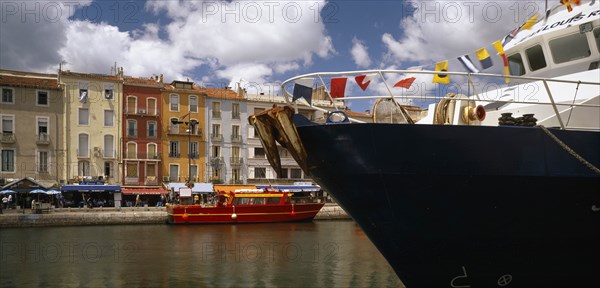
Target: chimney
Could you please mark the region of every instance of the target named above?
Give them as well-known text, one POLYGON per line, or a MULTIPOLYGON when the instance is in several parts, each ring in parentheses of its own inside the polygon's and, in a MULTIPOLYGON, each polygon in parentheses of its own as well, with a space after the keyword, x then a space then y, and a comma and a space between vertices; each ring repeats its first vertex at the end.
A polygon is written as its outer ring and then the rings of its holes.
POLYGON ((118 70, 117 75, 116 75, 119 80, 123 80, 124 77, 122 76, 124 76, 123 67, 119 67, 118 70))
POLYGON ((160 76, 156 77, 158 78, 158 82, 162 84, 163 82, 163 75, 161 72, 160 76))
POLYGON ((241 97, 245 98, 246 97, 245 93, 245 89, 242 89, 240 85, 238 85, 237 94, 241 97))

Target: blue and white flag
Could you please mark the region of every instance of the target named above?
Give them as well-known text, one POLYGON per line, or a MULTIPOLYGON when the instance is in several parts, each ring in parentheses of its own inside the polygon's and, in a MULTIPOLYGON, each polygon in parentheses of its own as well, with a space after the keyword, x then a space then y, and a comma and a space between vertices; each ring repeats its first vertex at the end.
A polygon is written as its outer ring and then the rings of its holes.
POLYGON ((293 92, 293 101, 294 101, 300 98, 304 98, 310 105, 312 101, 312 95, 313 87, 315 79, 313 78, 303 78, 295 81, 293 92))
POLYGON ((472 73, 478 73, 480 72, 475 66, 471 60, 468 55, 464 55, 457 58, 466 69, 472 73))

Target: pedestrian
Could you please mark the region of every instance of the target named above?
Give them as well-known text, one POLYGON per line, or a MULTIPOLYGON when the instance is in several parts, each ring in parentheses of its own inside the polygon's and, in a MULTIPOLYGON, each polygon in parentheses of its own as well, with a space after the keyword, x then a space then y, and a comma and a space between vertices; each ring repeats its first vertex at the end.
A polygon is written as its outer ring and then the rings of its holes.
POLYGON ((8 198, 8 202, 9 208, 12 208, 13 204, 12 206, 12 202, 13 200, 12 195, 9 195, 8 198))
POLYGON ((135 203, 135 207, 139 207, 140 202, 140 198, 139 194, 137 194, 135 203))
POLYGON ((8 203, 8 198, 5 194, 4 197, 2 199, 2 209, 7 209, 8 203))

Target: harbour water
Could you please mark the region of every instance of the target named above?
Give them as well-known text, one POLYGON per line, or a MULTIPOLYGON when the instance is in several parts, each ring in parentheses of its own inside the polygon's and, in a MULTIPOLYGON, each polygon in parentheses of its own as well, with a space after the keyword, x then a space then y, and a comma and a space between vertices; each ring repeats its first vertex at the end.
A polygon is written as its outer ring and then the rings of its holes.
POLYGON ((303 223, 248 224, 240 225, 195 225, 189 226, 143 225, 87 226, 4 229, 0 233, 0 280, 0 287, 30 287, 34 286, 87 287, 125 286, 144 287, 167 286, 212 287, 404 287, 389 265, 354 221, 316 221, 303 223))

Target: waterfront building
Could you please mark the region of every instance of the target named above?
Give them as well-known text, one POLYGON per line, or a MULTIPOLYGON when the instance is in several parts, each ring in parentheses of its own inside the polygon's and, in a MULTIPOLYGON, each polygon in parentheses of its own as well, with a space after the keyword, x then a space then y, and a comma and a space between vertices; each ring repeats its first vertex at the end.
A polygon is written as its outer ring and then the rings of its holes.
POLYGON ((0 143, 1 161, 0 178, 4 184, 17 179, 28 177, 53 184, 59 184, 61 180, 66 179, 65 170, 65 162, 64 107, 64 101, 61 87, 58 82, 56 74, 47 74, 4 70, 0 70, 0 116, 1 126, 0 143))
POLYGON ((65 135, 66 173, 67 180, 71 182, 78 182, 87 177, 100 178, 109 183, 121 183, 121 176, 119 164, 120 150, 120 138, 122 134, 121 116, 122 112, 123 69, 119 68, 116 75, 109 75, 78 73, 67 71, 59 71, 59 81, 63 88, 65 103, 65 120, 62 129, 65 135))
POLYGON ((207 174, 205 179, 215 184, 240 184, 244 183, 248 176, 246 167, 247 157, 247 133, 245 128, 248 124, 247 117, 246 101, 240 96, 228 87, 224 88, 199 88, 207 94, 206 104, 207 110, 205 122, 206 123, 205 130, 211 135, 207 137, 206 154, 208 158, 206 170, 207 174))
POLYGON ((162 98, 161 89, 163 88, 162 75, 148 79, 142 78, 125 77, 123 86, 122 129, 122 148, 123 153, 122 162, 122 186, 128 188, 161 188, 163 171, 162 167, 161 150, 162 124, 161 120, 162 98))
MULTIPOLYGON (((270 165, 266 157, 265 150, 253 126, 246 121, 245 128, 248 134, 247 143, 247 151, 248 155, 247 166, 247 184, 289 184, 300 181, 311 181, 308 177, 302 170, 287 150, 278 144, 279 153, 283 170, 283 175, 277 175, 270 165)), ((264 111, 272 108, 274 104, 281 106, 286 105, 284 98, 282 96, 278 96, 259 94, 251 94, 243 93, 247 103, 248 116, 260 113, 264 111)), ((299 106, 299 112, 310 120, 321 119, 324 117, 322 112, 309 107, 299 106)))
POLYGON ((162 161, 162 168, 163 182, 184 182, 188 181, 199 182, 205 182, 204 177, 205 173, 204 168, 206 164, 205 145, 205 134, 202 130, 205 126, 205 103, 206 93, 201 91, 193 82, 176 80, 169 84, 164 84, 161 91, 162 97, 161 106, 161 138, 162 146, 160 150, 162 161))

